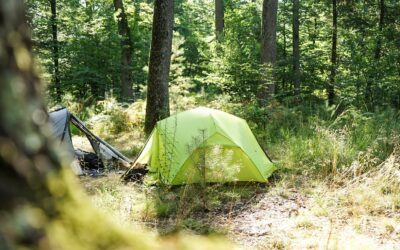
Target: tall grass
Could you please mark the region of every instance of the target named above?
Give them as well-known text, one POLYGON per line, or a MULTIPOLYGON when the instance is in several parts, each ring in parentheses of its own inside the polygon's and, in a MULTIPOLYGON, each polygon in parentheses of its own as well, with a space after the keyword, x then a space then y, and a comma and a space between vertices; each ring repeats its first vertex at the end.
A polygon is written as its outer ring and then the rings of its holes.
POLYGON ((353 107, 349 107, 339 114, 332 114, 330 110, 320 106, 315 107, 312 111, 304 107, 289 109, 279 106, 269 111, 269 120, 262 125, 255 123, 253 130, 262 144, 276 161, 282 169, 287 169, 303 173, 325 177, 343 171, 352 166, 355 161, 366 161, 370 164, 363 171, 376 167, 391 154, 400 134, 400 116, 398 111, 389 109, 376 113, 363 112, 353 107))

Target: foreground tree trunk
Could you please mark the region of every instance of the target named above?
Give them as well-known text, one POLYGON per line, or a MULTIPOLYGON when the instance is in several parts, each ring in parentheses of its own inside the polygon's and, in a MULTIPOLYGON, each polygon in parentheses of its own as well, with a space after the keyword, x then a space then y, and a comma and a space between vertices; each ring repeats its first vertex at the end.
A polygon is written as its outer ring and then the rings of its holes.
POLYGON ((335 94, 335 90, 334 88, 336 79, 337 61, 337 0, 332 0, 332 39, 331 60, 331 69, 328 86, 327 85, 328 102, 329 106, 334 104, 335 94))
POLYGON ((224 23, 224 0, 215 0, 215 30, 217 41, 221 41, 223 37, 224 23))
POLYGON ((39 96, 38 79, 35 74, 32 59, 29 29, 24 19, 23 0, 1 0, 0 5, 0 120, 0 189, 0 249, 125 249, 130 248, 134 249, 151 248, 145 242, 143 235, 125 235, 111 223, 85 203, 81 192, 68 170, 60 167, 63 163, 58 152, 58 143, 53 143, 51 139, 47 138, 49 126, 46 122, 47 115, 39 96))
POLYGON ((52 46, 53 68, 53 79, 56 92, 56 101, 61 102, 62 91, 61 86, 59 70, 59 51, 58 34, 57 13, 57 0, 50 0, 51 10, 51 16, 52 38, 52 46))
POLYGON ((263 81, 264 81, 261 92, 261 101, 265 104, 267 100, 272 98, 275 92, 275 87, 274 70, 276 62, 276 28, 277 14, 278 0, 263 0, 262 21, 262 26, 261 49, 261 61, 263 65, 263 81))
POLYGON ((131 36, 126 13, 125 12, 123 0, 113 0, 115 11, 117 14, 118 32, 120 36, 121 42, 121 73, 120 77, 121 85, 121 97, 123 101, 130 101, 134 98, 133 94, 132 81, 133 77, 132 76, 132 69, 131 65, 133 48, 131 36))
POLYGON ((147 98, 145 124, 145 131, 148 136, 158 121, 169 116, 169 91, 168 89, 171 53, 173 32, 174 0, 156 0, 154 4, 154 9, 153 24, 152 37, 149 67, 149 73, 147 89, 147 98))
POLYGON ((293 0, 293 76, 294 94, 297 102, 300 100, 300 59, 299 38, 299 0, 293 0))

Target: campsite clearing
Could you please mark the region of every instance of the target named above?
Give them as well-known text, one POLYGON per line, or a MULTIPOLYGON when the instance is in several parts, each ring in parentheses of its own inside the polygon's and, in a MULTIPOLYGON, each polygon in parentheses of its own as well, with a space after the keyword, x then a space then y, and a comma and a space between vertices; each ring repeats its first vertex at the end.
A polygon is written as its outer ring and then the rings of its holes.
POLYGON ((291 176, 289 180, 278 180, 269 187, 252 184, 244 186, 214 186, 208 190, 208 201, 207 210, 203 209, 198 194, 191 192, 199 190, 190 190, 191 197, 182 197, 183 188, 175 188, 171 190, 161 190, 132 183, 122 184, 119 179, 120 175, 111 173, 105 177, 99 178, 81 177, 81 182, 89 194, 95 206, 110 213, 115 221, 129 229, 144 229, 157 234, 165 235, 181 230, 189 233, 200 234, 224 234, 245 249, 324 249, 328 244, 330 249, 398 249, 400 245, 400 215, 393 212, 386 212, 382 214, 355 214, 356 206, 342 206, 338 204, 334 205, 337 197, 334 189, 330 189, 326 183, 310 183, 304 178, 297 176, 291 176))
MULTIPOLYGON (((288 116, 290 121, 276 126, 272 122, 267 131, 259 130, 254 132, 257 138, 264 138, 262 143, 270 145, 269 149, 274 159, 278 159, 278 170, 269 178, 270 184, 254 184, 236 185, 210 184, 204 189, 196 185, 155 187, 148 187, 134 183, 123 184, 120 180, 121 175, 112 172, 101 178, 81 177, 81 182, 89 194, 95 206, 112 216, 115 221, 131 230, 144 229, 158 235, 167 235, 177 232, 184 233, 222 235, 229 238, 245 249, 325 249, 328 244, 330 249, 400 249, 400 198, 398 191, 398 175, 400 160, 400 147, 395 136, 385 133, 389 129, 374 129, 381 126, 396 127, 398 123, 389 119, 383 124, 380 116, 358 122, 358 113, 349 111, 335 121, 324 124, 322 119, 308 120, 301 115, 277 111, 272 119, 288 116), (375 132, 380 130, 382 138, 388 138, 385 142, 380 139, 373 140, 375 132), (350 127, 340 125, 345 119, 346 123, 359 125, 350 127), (297 121, 301 130, 291 129, 297 121), (280 139, 274 142, 278 134, 280 139), (361 145, 368 145, 366 149, 361 145)), ((101 136, 117 148, 129 153, 131 159, 140 154, 139 150, 145 143, 144 136, 135 128, 118 134, 110 133, 101 136)), ((102 131, 93 130, 97 135, 102 131)))

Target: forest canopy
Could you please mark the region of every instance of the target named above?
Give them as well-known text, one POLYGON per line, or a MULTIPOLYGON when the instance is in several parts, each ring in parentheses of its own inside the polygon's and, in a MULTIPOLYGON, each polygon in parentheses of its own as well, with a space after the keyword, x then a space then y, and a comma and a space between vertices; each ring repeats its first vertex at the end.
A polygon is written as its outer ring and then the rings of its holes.
MULTIPOLYGON (((400 76, 400 57, 399 2, 394 0, 366 1, 291 1, 285 0, 277 1, 276 14, 276 27, 263 26, 263 12, 268 13, 270 1, 252 0, 224 0, 222 5, 219 26, 215 27, 214 0, 175 0, 172 53, 169 85, 188 90, 191 94, 203 90, 208 95, 224 93, 239 102, 253 102, 261 97, 257 92, 263 92, 264 81, 274 83, 274 95, 278 101, 295 105, 298 100, 308 103, 322 103, 330 97, 330 104, 339 103, 351 104, 371 110, 383 106, 399 107, 400 101, 398 84, 400 76), (271 47, 263 40, 265 30, 276 36, 276 48, 271 47), (273 57, 264 57, 265 53, 274 53, 273 57), (215 32, 222 33, 215 40, 215 32)), ((72 100, 92 104, 109 96, 128 101, 145 98, 151 40, 153 1, 129 0, 118 1, 104 0, 95 1, 87 0, 27 0, 35 55, 41 66, 42 77, 47 85, 49 103, 72 100), (121 63, 121 50, 129 51, 126 61, 121 63), (119 9, 114 6, 120 1, 124 7, 119 9), (121 78, 121 72, 125 75, 129 73, 127 79, 121 78)))

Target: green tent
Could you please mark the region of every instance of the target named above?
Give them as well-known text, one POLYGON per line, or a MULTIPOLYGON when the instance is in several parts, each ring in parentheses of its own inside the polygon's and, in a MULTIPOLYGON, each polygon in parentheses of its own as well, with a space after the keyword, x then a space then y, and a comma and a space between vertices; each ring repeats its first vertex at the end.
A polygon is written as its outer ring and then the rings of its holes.
POLYGON ((224 182, 245 181, 266 182, 268 178, 275 169, 273 164, 258 143, 245 120, 221 111, 202 107, 194 109, 177 114, 160 121, 156 125, 143 149, 133 165, 135 167, 136 163, 149 165, 149 174, 167 184, 176 185, 188 183, 197 183, 202 181, 211 182, 224 182))

